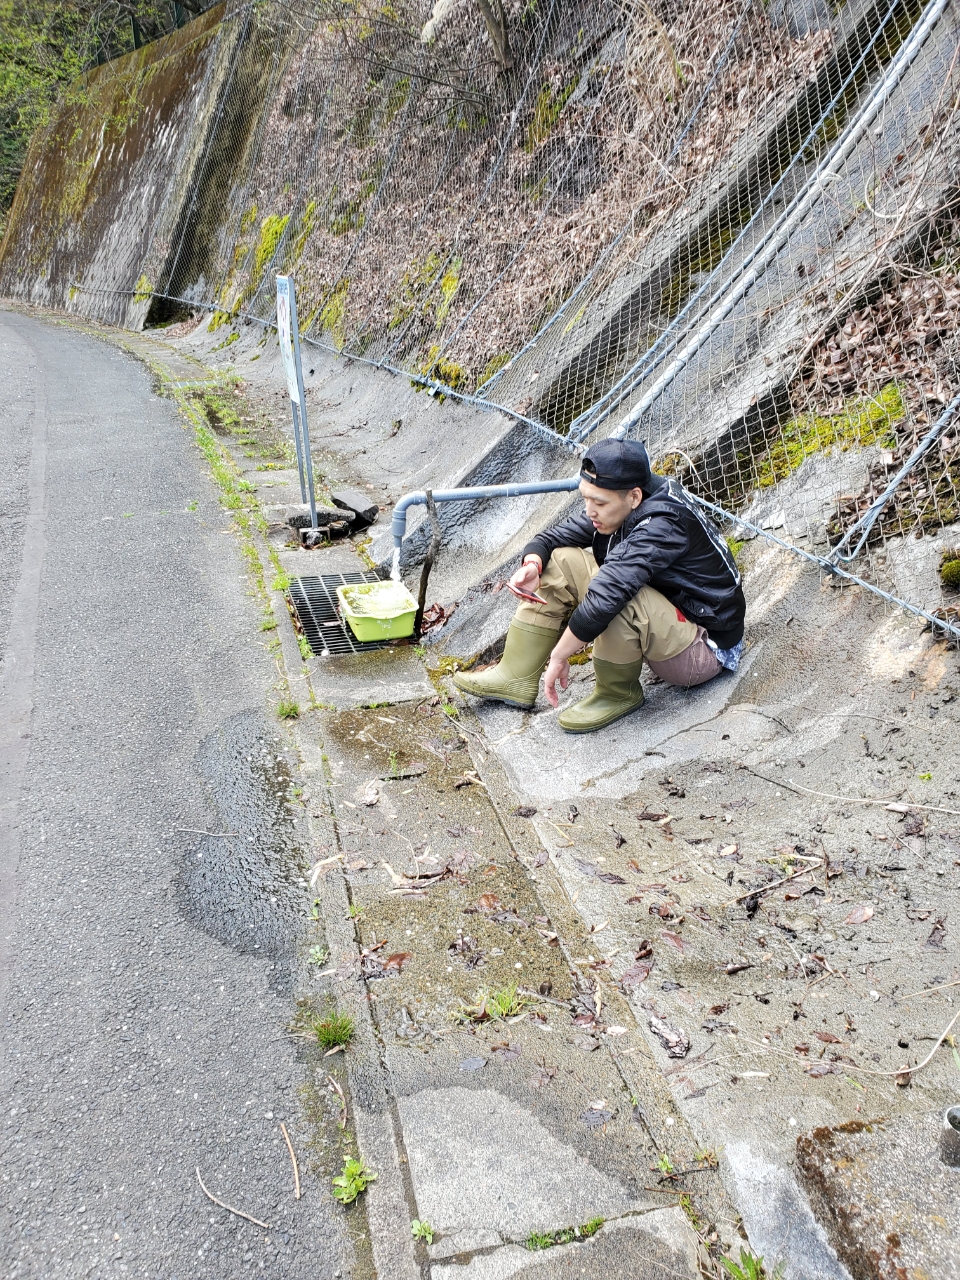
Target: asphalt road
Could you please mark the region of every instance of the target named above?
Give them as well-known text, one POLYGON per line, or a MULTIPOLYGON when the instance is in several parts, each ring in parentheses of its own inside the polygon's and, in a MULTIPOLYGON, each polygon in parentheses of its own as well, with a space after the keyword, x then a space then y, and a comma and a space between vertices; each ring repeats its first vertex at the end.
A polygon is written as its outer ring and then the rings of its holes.
POLYGON ((340 1215, 321 1182, 310 1179, 298 1094, 305 1072, 284 1029, 291 1015, 288 920, 298 863, 295 829, 281 798, 287 781, 285 752, 269 716, 277 670, 262 647, 236 540, 173 403, 155 395, 145 368, 104 341, 9 311, 0 311, 0 876, 0 1177, 0 1272, 5 1278, 158 1277, 169 1280, 256 1275, 326 1278, 350 1274, 350 1246, 340 1215), (300 1150, 307 1192, 294 1203, 289 1158, 277 1125, 285 1119, 300 1150), (211 1192, 271 1225, 265 1232, 213 1206, 197 1186, 198 1165, 211 1192))

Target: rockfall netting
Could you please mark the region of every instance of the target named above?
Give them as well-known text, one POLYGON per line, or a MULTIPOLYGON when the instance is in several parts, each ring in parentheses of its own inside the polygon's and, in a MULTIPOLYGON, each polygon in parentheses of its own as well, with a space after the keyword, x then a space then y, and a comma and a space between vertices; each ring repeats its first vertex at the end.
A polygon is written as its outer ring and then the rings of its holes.
POLYGON ((604 0, 588 6, 549 0, 389 0, 275 2, 230 9, 221 26, 233 40, 222 103, 193 173, 198 190, 151 276, 155 319, 170 315, 174 298, 206 307, 210 328, 273 317, 275 274, 295 275, 304 336, 339 352, 406 373, 433 394, 460 396, 501 411, 576 448, 616 429, 645 439, 657 462, 720 512, 925 613, 933 624, 960 639, 960 440, 953 402, 960 390, 956 330, 960 307, 957 176, 960 21, 948 0, 850 0, 839 7, 814 0, 743 4, 743 0, 604 0))

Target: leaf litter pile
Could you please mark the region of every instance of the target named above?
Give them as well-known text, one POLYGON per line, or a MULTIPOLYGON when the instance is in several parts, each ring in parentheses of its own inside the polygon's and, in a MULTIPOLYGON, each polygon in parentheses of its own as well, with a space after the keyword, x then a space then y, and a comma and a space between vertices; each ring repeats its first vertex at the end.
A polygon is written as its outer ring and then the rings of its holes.
MULTIPOLYGON (((616 948, 589 966, 601 973, 609 968, 667 1058, 679 1063, 668 1071, 693 1099, 721 1083, 725 1064, 731 1083, 770 1080, 788 1058, 810 1080, 838 1079, 848 1088, 908 1087, 923 1055, 911 1050, 917 1035, 897 1036, 891 1043, 865 1044, 856 1007, 894 998, 876 988, 887 987, 874 960, 851 969, 858 946, 873 954, 871 928, 889 937, 891 904, 885 897, 908 869, 904 858, 911 845, 924 849, 931 833, 919 810, 906 803, 887 803, 887 814, 901 829, 880 836, 881 865, 871 867, 852 846, 841 857, 829 852, 815 835, 806 843, 783 843, 765 857, 753 842, 734 835, 735 811, 754 802, 727 799, 719 812, 699 814, 699 822, 728 824, 711 838, 693 834, 686 819, 674 817, 651 805, 634 813, 640 828, 655 828, 658 852, 674 862, 653 879, 634 856, 609 873, 571 849, 568 862, 579 876, 611 886, 614 892, 626 879, 622 912, 612 911, 609 896, 602 909, 616 925, 616 948), (630 942, 625 913, 632 909, 639 930, 645 920, 665 926, 630 942), (697 1017, 706 990, 729 991, 697 1017), (775 1060, 773 1071, 750 1069, 757 1058, 775 1060), (708 1038, 704 1050, 692 1056, 695 1032, 708 1038), (835 1027, 826 1012, 838 1006, 842 1009, 835 1027), (845 931, 837 951, 835 931, 845 931)), ((950 935, 947 912, 918 902, 907 886, 900 916, 920 954, 943 952, 950 935)), ((960 971, 932 974, 913 995, 960 986, 960 971)), ((593 1032, 596 1012, 580 991, 574 1002, 575 1020, 593 1032)), ((940 836, 946 848, 960 850, 960 838, 946 831, 940 836)), ((921 1006, 924 1026, 937 1016, 930 1004, 921 1006)))

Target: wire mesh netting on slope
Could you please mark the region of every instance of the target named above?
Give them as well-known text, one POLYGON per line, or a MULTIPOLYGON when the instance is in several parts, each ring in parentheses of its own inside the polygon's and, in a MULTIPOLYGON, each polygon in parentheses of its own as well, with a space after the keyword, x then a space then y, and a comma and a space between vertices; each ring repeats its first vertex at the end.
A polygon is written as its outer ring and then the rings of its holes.
POLYGON ((406 373, 438 393, 467 397, 576 447, 617 429, 645 438, 662 469, 676 473, 705 502, 926 612, 959 639, 960 437, 951 414, 960 379, 954 348, 960 301, 957 177, 958 18, 947 0, 851 0, 839 7, 812 0, 743 5, 742 0, 627 0, 588 6, 536 0, 371 3, 299 0, 233 8, 221 24, 230 61, 179 224, 151 250, 152 321, 175 317, 177 299, 213 309, 210 328, 273 317, 273 276, 285 270, 297 279, 303 330, 314 343, 406 373), (879 509, 876 504, 924 438, 928 444, 879 509))

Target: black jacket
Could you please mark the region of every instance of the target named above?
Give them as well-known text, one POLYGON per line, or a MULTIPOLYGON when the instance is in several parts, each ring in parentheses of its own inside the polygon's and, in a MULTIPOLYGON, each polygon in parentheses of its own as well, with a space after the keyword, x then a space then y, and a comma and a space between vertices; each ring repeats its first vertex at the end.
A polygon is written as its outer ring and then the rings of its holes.
POLYGON ((720 649, 734 647, 744 635, 745 601, 737 566, 723 538, 675 480, 668 480, 629 514, 622 527, 609 536, 598 533, 585 513, 577 514, 537 536, 525 547, 523 555, 538 554, 545 567, 553 550, 562 547, 591 548, 600 568, 568 623, 574 635, 586 644, 594 640, 642 587, 649 585, 660 592, 691 621, 703 626, 720 649))

